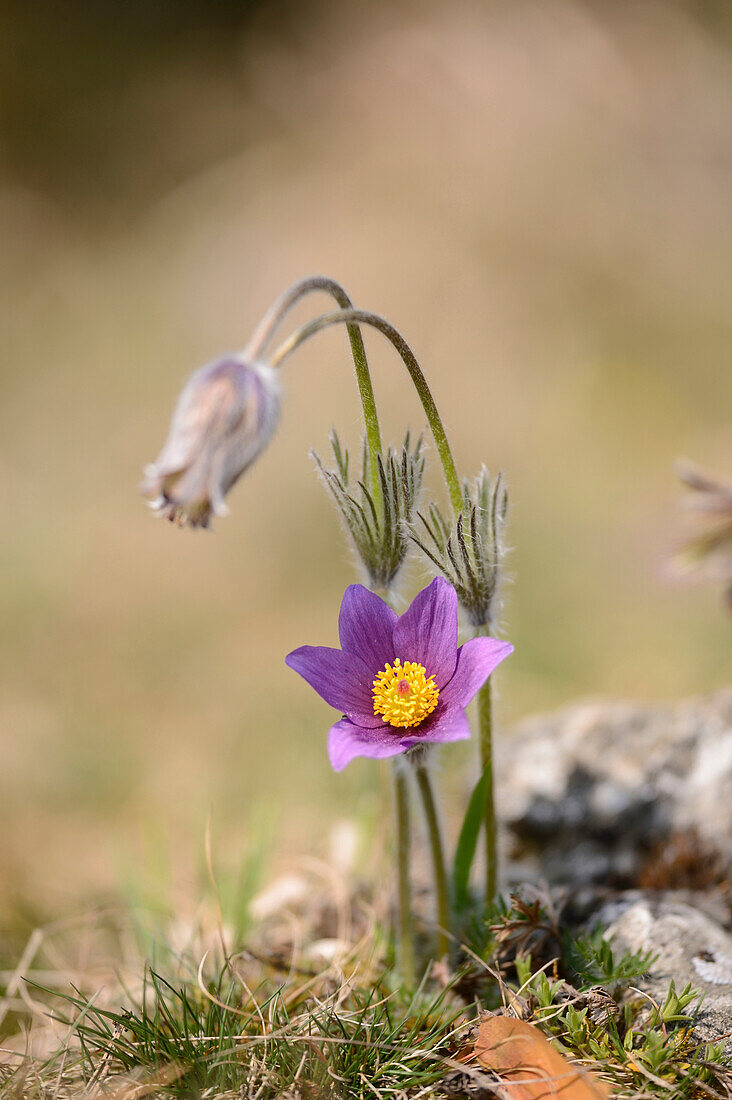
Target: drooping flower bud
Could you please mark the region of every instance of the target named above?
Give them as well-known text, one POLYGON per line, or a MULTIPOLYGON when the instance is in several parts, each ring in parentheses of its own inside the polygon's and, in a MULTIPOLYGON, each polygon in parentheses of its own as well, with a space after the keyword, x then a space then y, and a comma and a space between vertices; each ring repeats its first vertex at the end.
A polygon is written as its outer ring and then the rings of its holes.
POLYGON ((212 362, 194 373, 181 393, 173 415, 167 439, 156 461, 147 467, 141 491, 150 499, 150 506, 158 514, 181 526, 208 527, 211 514, 224 515, 228 512, 224 498, 233 485, 264 449, 274 432, 279 415, 280 403, 276 372, 264 364, 232 355, 212 362))

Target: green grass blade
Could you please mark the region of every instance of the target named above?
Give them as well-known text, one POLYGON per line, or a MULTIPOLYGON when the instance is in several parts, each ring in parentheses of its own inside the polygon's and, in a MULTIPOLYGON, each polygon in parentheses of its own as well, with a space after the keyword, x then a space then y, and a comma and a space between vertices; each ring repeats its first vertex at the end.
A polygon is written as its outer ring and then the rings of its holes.
POLYGON ((491 765, 487 766, 476 784, 471 795, 463 821, 456 848, 453 869, 453 888, 456 911, 460 913, 466 910, 470 905, 469 881, 482 823, 482 818, 487 788, 491 780, 491 765))

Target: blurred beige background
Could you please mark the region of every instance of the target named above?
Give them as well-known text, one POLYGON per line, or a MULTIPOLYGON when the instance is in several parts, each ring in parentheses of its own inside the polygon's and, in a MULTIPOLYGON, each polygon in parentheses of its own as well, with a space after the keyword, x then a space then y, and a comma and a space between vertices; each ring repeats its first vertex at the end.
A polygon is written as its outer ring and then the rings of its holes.
MULTIPOLYGON (((231 515, 210 535, 175 530, 149 517, 136 491, 142 467, 160 448, 177 390, 196 365, 242 344, 269 301, 292 280, 316 271, 341 279, 358 305, 385 313, 412 343, 431 382, 463 473, 502 466, 511 488, 510 572, 503 628, 517 648, 499 679, 501 724, 580 694, 673 699, 729 682, 732 633, 714 590, 677 588, 664 577, 664 560, 681 533, 672 460, 682 454, 723 471, 731 469, 732 22, 726 3, 506 1, 248 4, 151 2, 3 6, 0 312, 4 347, 2 429, 0 883, 3 903, 63 913, 102 891, 194 875, 210 807, 221 857, 234 860, 266 834, 275 852, 322 851, 330 823, 345 815, 375 816, 378 771, 364 762, 335 777, 324 754, 330 711, 282 663, 286 651, 304 642, 334 643, 339 596, 354 574, 334 513, 316 481, 307 449, 325 450, 331 424, 358 446, 359 411, 343 332, 322 333, 286 366, 282 430, 262 461, 231 495, 231 515)), ((422 426, 420 409, 389 346, 375 333, 366 337, 387 437, 422 426)), ((330 305, 313 297, 297 318, 330 305)))

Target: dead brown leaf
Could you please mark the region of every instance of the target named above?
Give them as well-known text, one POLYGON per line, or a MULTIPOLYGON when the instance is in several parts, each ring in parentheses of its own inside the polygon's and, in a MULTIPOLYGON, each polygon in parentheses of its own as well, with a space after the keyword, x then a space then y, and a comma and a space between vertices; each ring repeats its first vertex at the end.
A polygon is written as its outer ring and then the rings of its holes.
POLYGON ((556 1050, 538 1028, 526 1022, 511 1017, 485 1015, 481 1020, 475 1050, 476 1059, 483 1068, 493 1070, 508 1084, 512 1100, 550 1100, 557 1097, 563 1100, 606 1100, 610 1095, 609 1088, 583 1068, 570 1062, 556 1050))

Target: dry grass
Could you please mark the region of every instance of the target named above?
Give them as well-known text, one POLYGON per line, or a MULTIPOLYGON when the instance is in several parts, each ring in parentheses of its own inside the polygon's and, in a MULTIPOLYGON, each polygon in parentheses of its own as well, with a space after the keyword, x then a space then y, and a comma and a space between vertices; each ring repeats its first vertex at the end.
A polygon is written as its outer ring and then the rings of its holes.
POLYGON ((415 994, 406 995, 390 967, 391 944, 384 932, 384 899, 351 891, 331 869, 314 864, 296 880, 279 880, 248 907, 254 922, 244 937, 222 920, 219 904, 204 906, 190 924, 157 925, 151 937, 150 920, 130 911, 98 912, 77 923, 58 924, 33 932, 15 970, 3 975, 0 1095, 13 1100, 65 1100, 81 1096, 133 1100, 149 1096, 247 1100, 373 1097, 417 1098, 492 1095, 496 1077, 477 1064, 472 1053, 477 1013, 485 1006, 530 1020, 557 1042, 568 1057, 599 1072, 620 1097, 728 1097, 729 1074, 717 1048, 695 1044, 688 1030, 694 999, 671 991, 664 1005, 650 1005, 632 989, 647 962, 639 957, 615 958, 600 938, 575 938, 536 904, 513 899, 512 907, 496 911, 487 925, 477 922, 461 948, 455 971, 428 965, 432 929, 422 926, 425 978, 415 994), (516 945, 530 941, 537 956, 534 967, 516 945))

